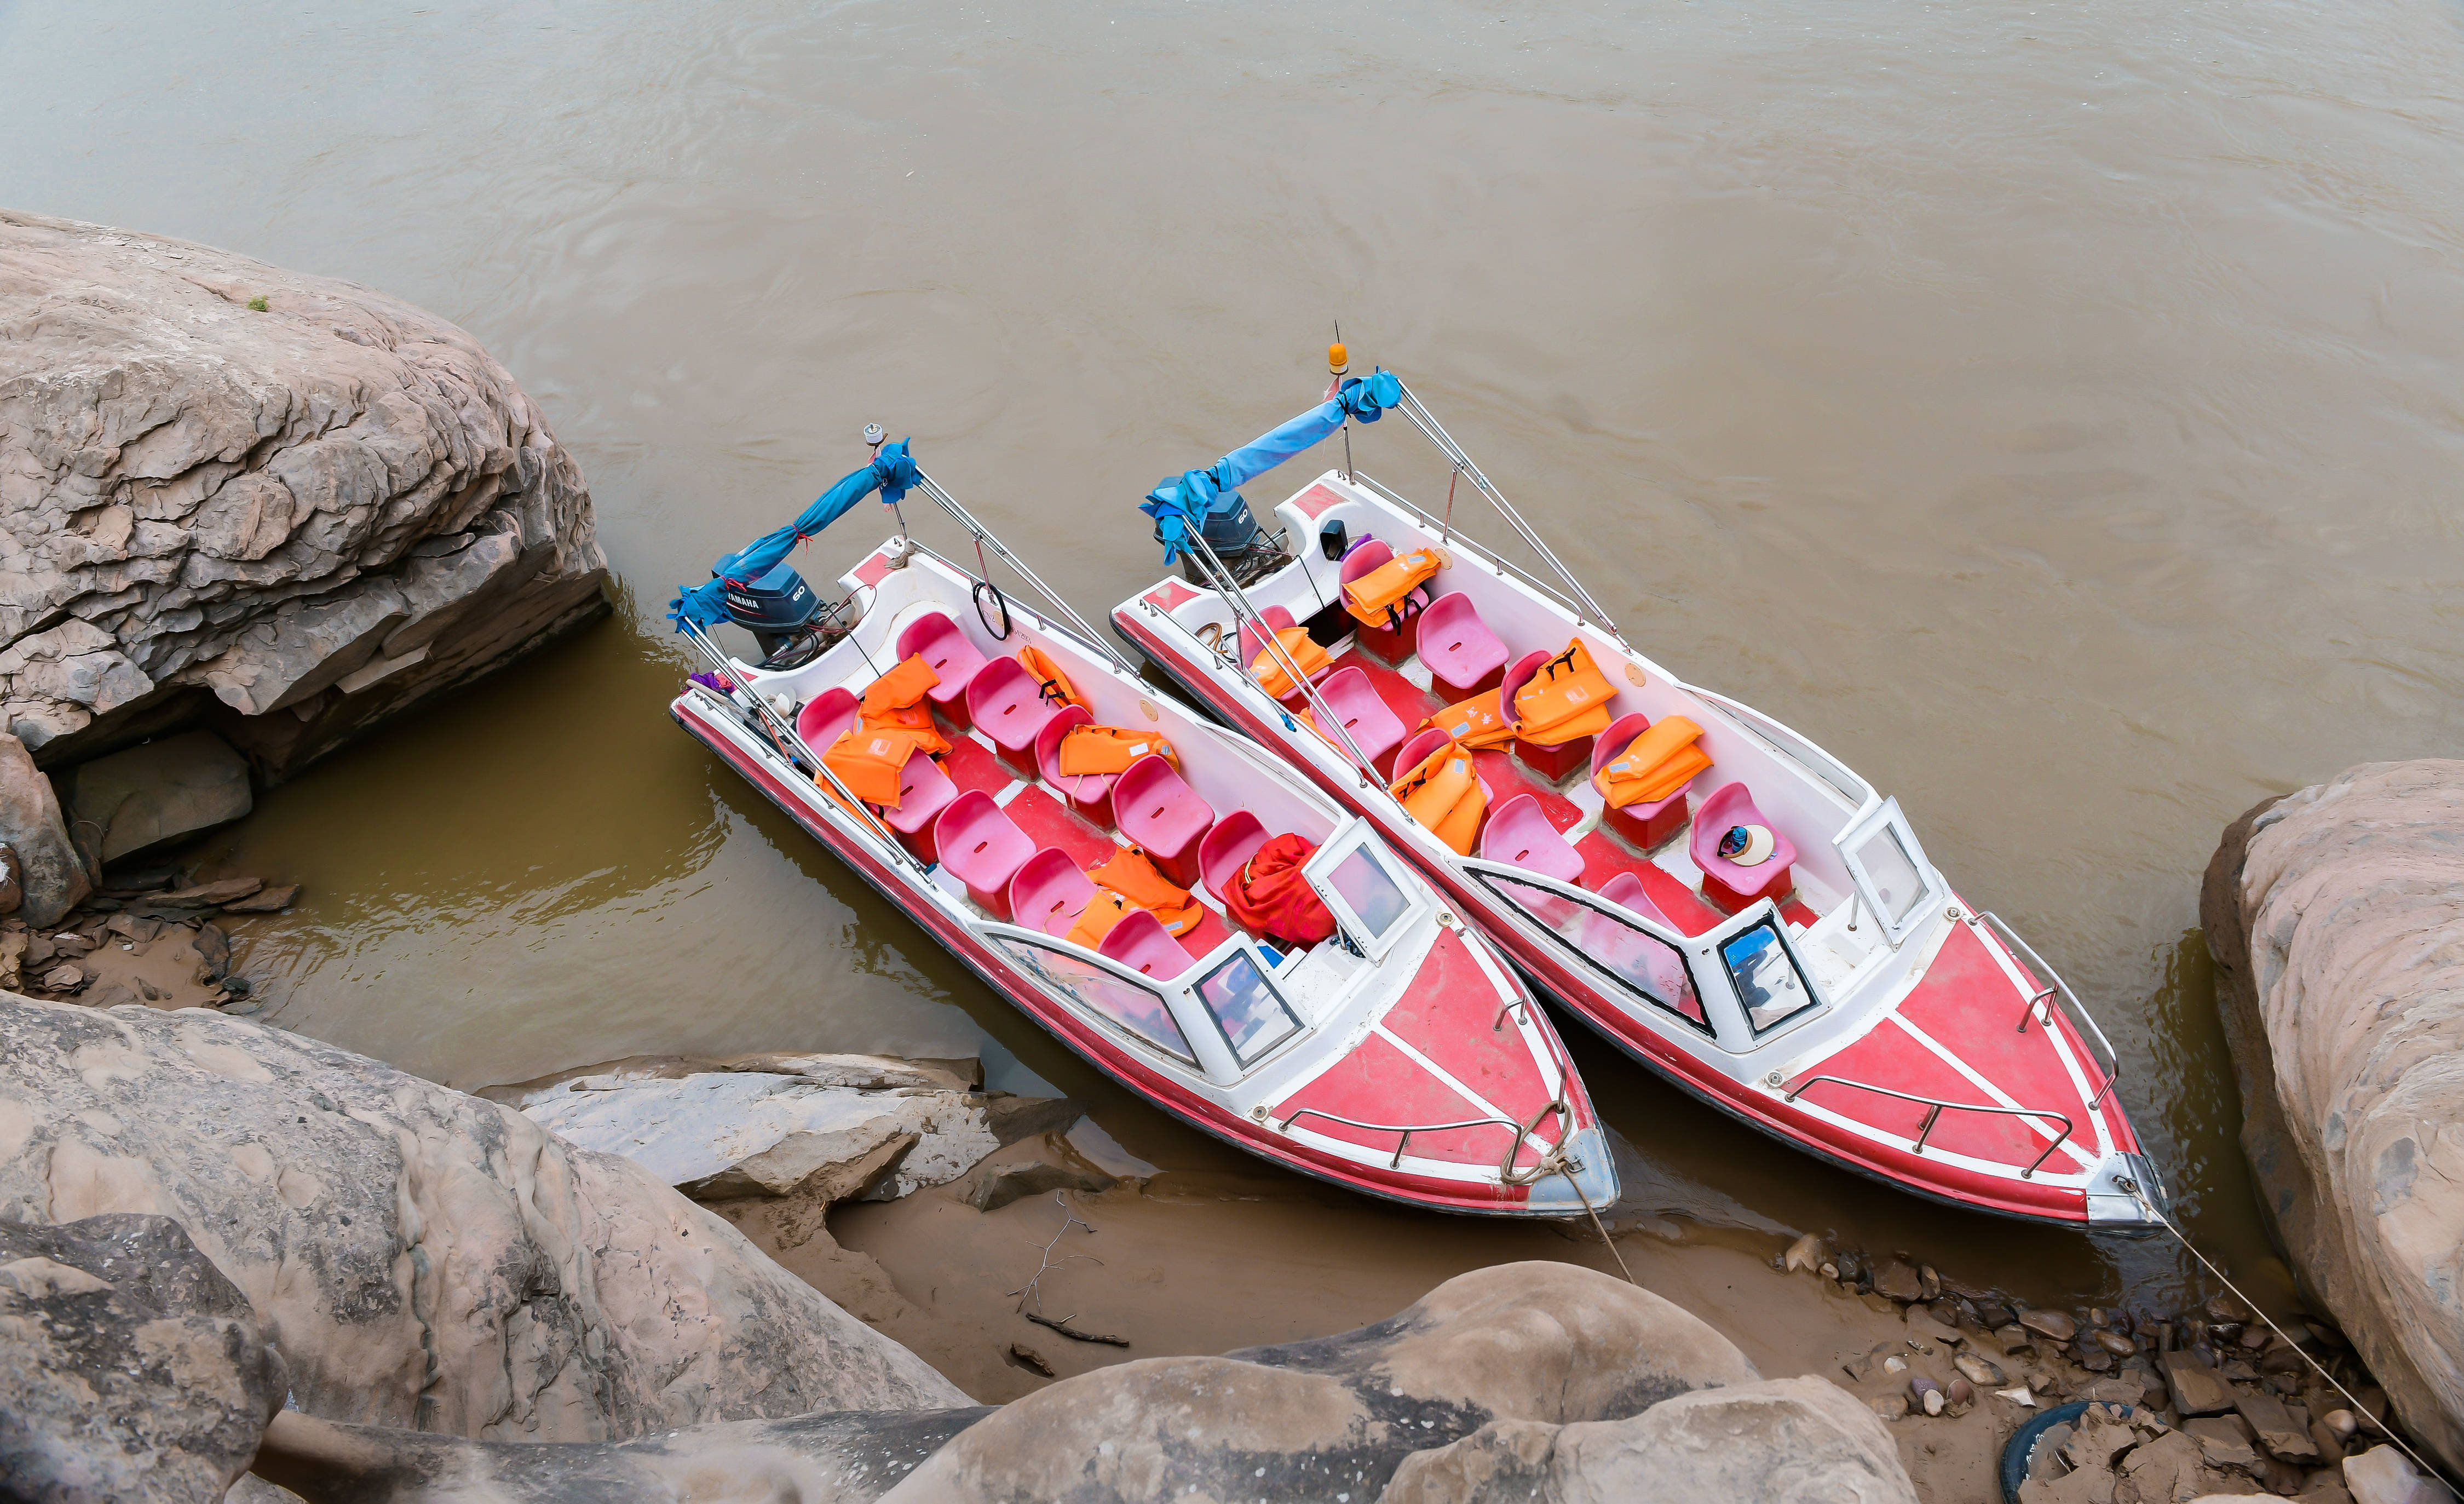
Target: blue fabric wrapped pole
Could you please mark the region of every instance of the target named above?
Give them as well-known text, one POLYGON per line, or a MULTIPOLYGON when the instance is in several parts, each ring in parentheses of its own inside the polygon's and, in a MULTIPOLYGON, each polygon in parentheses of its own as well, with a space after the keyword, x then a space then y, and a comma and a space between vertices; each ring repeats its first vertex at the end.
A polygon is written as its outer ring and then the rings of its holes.
POLYGON ((820 532, 876 489, 885 503, 896 504, 918 480, 918 471, 909 453, 911 438, 883 448, 867 465, 842 478, 787 526, 768 534, 714 564, 712 581, 694 587, 681 587, 668 613, 680 632, 688 622, 707 629, 725 619, 724 586, 728 580, 751 581, 782 561, 798 542, 820 532))
POLYGON ((1335 433, 1349 417, 1372 424, 1401 400, 1401 386, 1395 374, 1378 369, 1369 378, 1345 382, 1335 397, 1283 424, 1205 469, 1190 471, 1152 491, 1139 509, 1155 520, 1168 564, 1177 559, 1191 533, 1202 527, 1206 518, 1219 511, 1228 512, 1238 504, 1237 488, 1335 433))

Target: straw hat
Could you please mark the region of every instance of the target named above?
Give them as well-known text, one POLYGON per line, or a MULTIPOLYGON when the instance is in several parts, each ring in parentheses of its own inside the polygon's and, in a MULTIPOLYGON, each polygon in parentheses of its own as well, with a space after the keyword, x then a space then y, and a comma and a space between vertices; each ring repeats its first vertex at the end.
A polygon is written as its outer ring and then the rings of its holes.
POLYGON ((1769 828, 1759 824, 1750 824, 1731 828, 1720 840, 1718 853, 1726 860, 1742 867, 1759 866, 1771 858, 1775 848, 1774 836, 1769 828))

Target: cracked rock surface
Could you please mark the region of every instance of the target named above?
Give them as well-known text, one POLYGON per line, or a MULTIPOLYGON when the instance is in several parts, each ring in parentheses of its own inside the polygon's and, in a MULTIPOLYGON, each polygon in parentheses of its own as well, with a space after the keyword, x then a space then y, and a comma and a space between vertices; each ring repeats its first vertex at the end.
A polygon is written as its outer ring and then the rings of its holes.
POLYGON ((2358 765, 2322 784, 2259 806, 2230 829, 2207 874, 2201 911, 2246 1116, 2242 1138, 2272 1227, 2304 1286, 2330 1310, 2413 1434, 2453 1467, 2464 1468, 2464 761, 2427 760, 2358 765))
POLYGON ((295 1403, 312 1417, 496 1440, 608 1441, 681 1425, 842 1410, 942 1409, 969 1400, 906 1348, 877 1335, 758 1252, 733 1228, 627 1160, 573 1149, 515 1111, 421 1080, 362 1056, 202 1009, 91 1008, 0 995, 0 1220, 57 1225, 110 1212, 169 1216, 245 1295, 286 1362, 295 1403))
POLYGON ((467 333, 403 301, 341 281, 292 273, 228 252, 138 232, 0 210, 0 724, 51 767, 187 724, 210 725, 275 780, 385 716, 495 667, 601 610, 605 567, 583 475, 527 396, 467 333))

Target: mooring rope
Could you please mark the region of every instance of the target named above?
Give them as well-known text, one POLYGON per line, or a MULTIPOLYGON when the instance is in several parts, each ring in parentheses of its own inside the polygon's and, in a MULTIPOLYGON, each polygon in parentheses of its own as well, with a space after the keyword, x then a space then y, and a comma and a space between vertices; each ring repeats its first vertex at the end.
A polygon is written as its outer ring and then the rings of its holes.
POLYGON ((2130 1179, 2117 1176, 2114 1182, 2133 1197, 2198 1263, 2346 1401, 2357 1420, 2367 1419, 2384 1428, 2388 1441, 2415 1464, 2424 1474, 2461 1500, 2464 1494, 2419 1452, 2371 1414, 2357 1397, 2275 1322, 2266 1312, 2188 1239, 2187 1235, 2130 1179))

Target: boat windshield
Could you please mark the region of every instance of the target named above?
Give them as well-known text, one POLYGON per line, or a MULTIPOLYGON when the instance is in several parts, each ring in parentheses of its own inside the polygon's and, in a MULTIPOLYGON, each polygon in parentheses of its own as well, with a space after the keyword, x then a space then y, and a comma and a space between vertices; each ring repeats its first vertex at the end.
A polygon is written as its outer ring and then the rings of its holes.
POLYGON ((1121 979, 1084 960, 1045 948, 1003 939, 1002 947, 1035 977, 1053 990, 1071 998, 1117 1028, 1193 1067, 1199 1065, 1194 1052, 1159 993, 1121 979))
POLYGON ((1761 1034, 1816 1006, 1817 1001, 1782 943, 1775 926, 1768 918, 1722 943, 1719 951, 1754 1032, 1761 1034))
POLYGON ((1368 931, 1363 940, 1378 940, 1410 911, 1411 899, 1367 845, 1361 845, 1341 859, 1327 875, 1328 886, 1368 931))
POLYGON ((1197 984, 1196 991, 1243 1065, 1252 1064, 1297 1032, 1303 1027, 1249 955, 1243 951, 1214 969, 1197 984))
POLYGON ((1713 1033, 1683 951, 1642 929, 1621 907, 1601 900, 1574 899, 1542 887, 1484 871, 1479 874, 1483 880, 1564 942, 1588 964, 1605 972, 1651 1003, 1674 1014, 1704 1034, 1713 1033))

